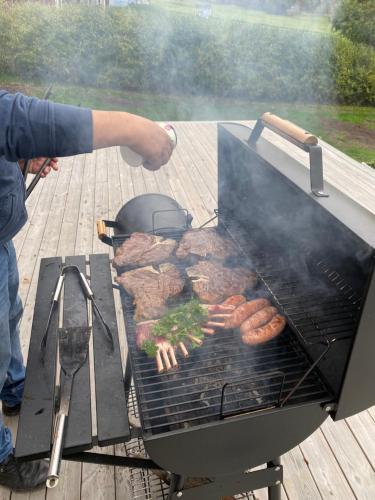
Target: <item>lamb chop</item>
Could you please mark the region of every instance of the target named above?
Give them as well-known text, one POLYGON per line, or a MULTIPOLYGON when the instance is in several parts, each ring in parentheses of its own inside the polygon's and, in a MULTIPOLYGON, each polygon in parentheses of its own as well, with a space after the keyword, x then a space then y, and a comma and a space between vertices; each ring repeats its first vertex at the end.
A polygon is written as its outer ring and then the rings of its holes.
POLYGON ((151 264, 157 264, 166 261, 174 251, 177 245, 176 241, 172 239, 165 239, 162 237, 150 234, 135 232, 117 249, 114 259, 112 261, 113 266, 117 268, 125 266, 134 265, 144 266, 151 264))
POLYGON ((186 269, 187 274, 191 278, 194 291, 202 302, 211 304, 223 302, 227 298, 232 295, 238 294, 242 294, 247 288, 254 287, 257 281, 256 275, 248 269, 240 267, 234 268, 227 268, 223 266, 218 262, 202 261, 197 264, 186 269))
POLYGON ((168 299, 177 295, 181 292, 184 286, 184 281, 175 265, 168 263, 160 265, 158 270, 151 266, 140 268, 126 272, 115 279, 129 294, 133 296, 136 307, 135 317, 136 321, 158 318, 162 316, 167 310, 166 303, 168 299))
POLYGON ((233 243, 219 235, 215 228, 204 228, 202 229, 186 231, 175 254, 180 260, 192 255, 203 257, 211 256, 217 259, 224 260, 230 256, 237 255, 238 251, 233 243))
MULTIPOLYGON (((136 344, 139 349, 144 349, 144 343, 149 341, 156 346, 156 352, 155 354, 157 369, 159 373, 169 370, 178 366, 175 354, 175 348, 164 337, 154 337, 152 334, 152 328, 158 322, 155 320, 142 322, 137 324, 136 329, 136 344)), ((184 357, 187 357, 189 354, 183 342, 179 342, 178 347, 181 351, 184 357)))

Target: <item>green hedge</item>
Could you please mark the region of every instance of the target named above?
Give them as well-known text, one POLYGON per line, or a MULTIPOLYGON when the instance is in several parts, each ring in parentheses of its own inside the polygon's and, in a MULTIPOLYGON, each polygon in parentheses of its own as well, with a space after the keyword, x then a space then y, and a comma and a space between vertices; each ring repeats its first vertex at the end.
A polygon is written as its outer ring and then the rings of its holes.
POLYGON ((172 93, 206 94, 218 96, 228 96, 294 101, 336 101, 358 104, 375 104, 375 51, 364 46, 354 44, 338 34, 325 36, 316 33, 254 25, 171 15, 151 7, 122 9, 116 8, 105 9, 91 7, 69 6, 59 9, 33 4, 7 6, 0 0, 0 71, 24 78, 65 83, 172 93))

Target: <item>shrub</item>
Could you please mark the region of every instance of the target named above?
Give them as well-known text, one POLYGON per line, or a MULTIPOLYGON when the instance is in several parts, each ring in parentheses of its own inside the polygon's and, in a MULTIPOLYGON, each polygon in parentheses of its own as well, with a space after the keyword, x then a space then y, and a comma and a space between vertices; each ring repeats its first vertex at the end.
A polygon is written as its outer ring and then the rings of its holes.
POLYGON ((369 104, 375 103, 375 51, 353 43, 336 33, 329 35, 211 19, 207 21, 199 18, 168 14, 148 6, 144 8, 106 9, 70 5, 60 9, 51 8, 36 4, 26 4, 10 7, 0 4, 0 71, 13 74, 23 79, 38 79, 46 83, 54 82, 180 94, 205 94, 219 96, 246 97, 250 99, 321 101, 339 100, 346 103, 369 104))
POLYGON ((375 0, 342 0, 336 11, 333 21, 334 28, 339 31, 345 36, 354 42, 367 44, 375 47, 375 0))

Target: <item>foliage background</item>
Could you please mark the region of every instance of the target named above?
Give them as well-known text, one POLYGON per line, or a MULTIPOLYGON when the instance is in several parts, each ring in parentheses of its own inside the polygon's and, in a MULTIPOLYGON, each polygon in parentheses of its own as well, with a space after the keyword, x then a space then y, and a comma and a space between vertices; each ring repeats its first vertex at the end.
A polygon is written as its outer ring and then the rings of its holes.
POLYGON ((280 101, 333 102, 375 105, 375 50, 368 46, 353 42, 337 32, 325 34, 216 19, 207 20, 152 10, 152 6, 122 9, 118 8, 105 9, 72 5, 58 9, 36 4, 15 4, 11 6, 0 0, 0 72, 17 76, 22 80, 37 80, 42 82, 92 86, 162 93, 180 93, 280 101))
POLYGON ((359 43, 364 43, 375 47, 375 0, 342 0, 340 4, 340 8, 337 9, 333 20, 333 27, 337 30, 341 31, 344 36, 353 41, 359 43))

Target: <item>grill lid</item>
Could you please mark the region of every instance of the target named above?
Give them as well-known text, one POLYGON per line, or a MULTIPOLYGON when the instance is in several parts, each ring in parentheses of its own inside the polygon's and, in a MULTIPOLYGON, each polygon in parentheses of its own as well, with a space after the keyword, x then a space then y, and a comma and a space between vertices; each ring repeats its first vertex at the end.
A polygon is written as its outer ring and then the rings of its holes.
POLYGON ((284 152, 269 141, 260 136, 255 145, 248 142, 251 134, 252 129, 241 124, 227 123, 223 123, 218 126, 226 130, 238 141, 247 148, 252 149, 291 182, 304 192, 318 204, 325 209, 371 247, 375 248, 375 215, 344 193, 331 184, 326 179, 324 182, 324 190, 328 197, 316 197, 311 193, 310 182, 310 173, 308 168, 284 152))

